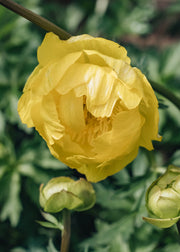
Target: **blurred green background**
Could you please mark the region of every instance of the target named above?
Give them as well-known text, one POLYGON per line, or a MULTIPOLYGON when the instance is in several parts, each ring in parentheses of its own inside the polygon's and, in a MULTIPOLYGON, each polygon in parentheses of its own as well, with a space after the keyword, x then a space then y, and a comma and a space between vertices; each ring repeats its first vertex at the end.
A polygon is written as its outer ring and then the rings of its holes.
MULTIPOLYGON (((0 7, 0 251, 5 252, 9 251, 14 252, 54 252, 60 249, 60 232, 41 227, 35 220, 42 220, 38 199, 39 185, 46 182, 54 176, 67 175, 75 178, 79 176, 75 171, 68 168, 50 155, 45 143, 34 129, 29 129, 21 123, 17 111, 17 103, 27 78, 37 64, 36 52, 45 34, 43 30, 1 6, 0 7)), ((115 175, 94 185, 97 195, 97 202, 94 208, 83 213, 73 213, 72 220, 72 232, 70 252, 159 252, 180 251, 180 240, 175 226, 167 229, 158 229, 143 221, 142 217, 147 215, 145 204, 145 191, 152 181, 165 171, 167 165, 172 163, 180 167, 180 118, 178 109, 171 103, 163 97, 157 94, 160 105, 160 133, 163 137, 162 143, 154 143, 155 150, 150 152, 140 148, 139 154, 133 163, 115 175)), ((180 96, 180 1, 169 0, 60 0, 19 0, 18 3, 50 20, 74 35, 86 33, 96 36, 101 36, 115 41, 125 46, 132 61, 132 65, 139 67, 147 77, 167 87, 178 96, 180 96)))

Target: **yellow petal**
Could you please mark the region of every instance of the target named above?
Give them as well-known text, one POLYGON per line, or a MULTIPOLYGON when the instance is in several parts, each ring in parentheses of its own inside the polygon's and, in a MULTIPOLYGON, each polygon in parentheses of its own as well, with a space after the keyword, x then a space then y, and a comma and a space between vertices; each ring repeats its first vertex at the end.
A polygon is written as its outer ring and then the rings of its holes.
MULTIPOLYGON (((136 157, 138 153, 138 148, 139 147, 135 148, 129 153, 128 153, 125 155, 110 161, 104 162, 99 165, 94 172, 95 173, 96 173, 98 169, 98 172, 99 176, 95 178, 97 180, 93 182, 97 182, 110 176, 118 172, 122 169, 126 167, 125 166, 131 163, 136 157)), ((91 182, 93 179, 93 173, 92 173, 90 178, 90 174, 88 174, 88 176, 91 182)))
POLYGON ((109 57, 99 53, 99 52, 92 50, 84 50, 83 48, 82 53, 81 57, 78 59, 78 63, 84 64, 87 63, 94 65, 103 66, 110 66, 106 63, 105 58, 105 57, 109 58, 109 57))
POLYGON ((139 95, 135 92, 136 91, 132 89, 128 87, 127 88, 126 82, 125 84, 122 80, 118 79, 117 81, 116 79, 117 89, 117 93, 118 97, 122 100, 122 102, 128 109, 132 109, 136 108, 139 104, 142 98, 143 97, 139 95))
POLYGON ((76 63, 70 67, 56 88, 56 91, 63 95, 67 93, 74 88, 74 91, 77 96, 81 96, 86 95, 86 103, 88 111, 95 116, 98 117, 110 116, 117 99, 118 99, 118 95, 116 91, 116 87, 114 84, 117 76, 115 72, 111 69, 107 67, 102 67, 94 65, 88 64, 84 64, 76 63))
POLYGON ((84 156, 80 155, 76 155, 68 157, 67 160, 72 163, 71 164, 70 168, 76 168, 80 173, 85 174, 86 177, 88 181, 93 182, 95 183, 104 179, 107 177, 112 175, 116 173, 122 169, 128 164, 136 157, 138 152, 138 148, 136 148, 130 153, 126 155, 119 159, 111 160, 108 162, 101 163, 97 163, 95 158, 91 158, 84 156))
POLYGON ((83 84, 87 81, 89 77, 89 72, 88 74, 89 68, 89 66, 85 64, 81 64, 77 63, 71 65, 59 82, 59 84, 56 88, 56 90, 59 94, 63 95, 68 93, 75 88, 83 84))
POLYGON ((52 145, 55 141, 59 139, 63 136, 64 128, 61 124, 59 120, 55 104, 53 98, 54 97, 50 94, 47 96, 43 97, 42 101, 33 104, 31 111, 31 113, 32 119, 37 130, 42 137, 46 140, 48 144, 52 145))
POLYGON ((151 86, 144 75, 141 72, 141 71, 135 68, 136 69, 134 69, 139 79, 138 85, 139 91, 140 89, 143 94, 143 102, 141 102, 140 107, 140 111, 142 115, 143 115, 145 119, 145 123, 142 129, 141 141, 140 143, 141 145, 149 150, 152 150, 153 148, 152 144, 152 140, 161 141, 162 138, 158 135, 159 111, 158 113, 158 102, 154 92, 151 86))
POLYGON ((112 130, 105 133, 95 139, 93 143, 94 148, 94 152, 97 153, 96 158, 99 162, 108 161, 117 157, 118 158, 128 154, 138 147, 139 147, 139 140, 141 132, 142 127, 144 123, 144 119, 140 114, 138 110, 138 108, 136 108, 136 109, 128 111, 123 111, 116 115, 112 123, 112 130))
POLYGON ((89 63, 95 65, 101 66, 105 66, 109 67, 114 70, 118 75, 121 69, 122 65, 123 64, 128 65, 130 65, 119 58, 118 59, 113 57, 108 56, 97 51, 93 50, 83 50, 83 54, 82 55, 79 59, 78 62, 81 63, 89 63))
POLYGON ((50 61, 59 59, 65 56, 70 53, 85 50, 94 50, 99 52, 103 54, 114 58, 121 59, 129 64, 130 64, 130 60, 127 56, 127 53, 125 48, 114 42, 106 39, 100 38, 95 38, 89 35, 84 34, 79 36, 71 37, 70 39, 66 40, 60 40, 58 36, 52 33, 47 33, 41 45, 38 49, 38 60, 41 65, 45 65, 49 63, 50 61))
POLYGON ((85 155, 85 151, 78 143, 74 142, 68 134, 64 133, 63 137, 58 141, 55 141, 53 145, 48 145, 49 149, 53 156, 54 156, 62 162, 66 164, 67 165, 72 168, 76 168, 74 162, 70 162, 72 161, 68 159, 68 158, 77 154, 81 155, 85 155))
POLYGON ((39 73, 39 71, 43 68, 39 65, 35 67, 35 68, 27 80, 27 81, 24 87, 23 92, 29 91, 31 88, 33 82, 37 75, 38 77, 39 73))
MULTIPOLYGON (((113 88, 115 79, 116 79, 116 75, 114 71, 113 72, 110 68, 104 67, 93 67, 91 73, 88 73, 90 78, 89 79, 87 83, 87 91, 88 89, 87 98, 87 106, 89 107, 92 105, 101 105, 106 103, 110 96, 113 88)), ((89 66, 89 70, 91 70, 91 66, 89 66)))
POLYGON ((22 123, 27 124, 28 127, 33 127, 34 125, 34 124, 31 117, 31 107, 32 107, 34 102, 35 102, 32 97, 31 95, 31 91, 28 91, 24 93, 20 98, 18 102, 18 112, 21 119, 22 123))
POLYGON ((25 86, 24 91, 25 92, 30 89, 31 89, 32 92, 34 96, 39 96, 46 95, 52 90, 56 87, 60 80, 66 72, 68 68, 76 62, 81 55, 82 54, 81 52, 77 52, 77 53, 70 54, 58 61, 49 63, 44 67, 38 66, 33 72, 27 82, 25 86))
POLYGON ((91 112, 96 118, 100 117, 102 118, 106 117, 110 117, 115 106, 116 102, 117 101, 119 97, 118 98, 117 93, 116 91, 117 87, 115 84, 113 87, 112 93, 111 91, 110 96, 108 100, 105 104, 99 105, 91 105, 87 104, 87 106, 91 112))
POLYGON ((141 136, 140 145, 148 149, 148 150, 152 150, 153 148, 152 144, 152 140, 156 140, 160 141, 161 137, 158 134, 158 126, 159 118, 158 107, 158 103, 156 97, 152 88, 144 75, 137 68, 133 68, 127 64, 121 61, 121 66, 119 69, 118 75, 119 79, 123 82, 124 88, 119 92, 125 95, 122 96, 125 105, 129 108, 133 108, 139 101, 140 105, 140 111, 145 119, 145 123, 143 127, 141 136), (128 95, 126 94, 128 91, 128 95))
POLYGON ((137 77, 136 72, 135 73, 134 68, 122 60, 119 60, 119 68, 117 69, 117 73, 118 77, 126 86, 126 87, 130 89, 131 88, 138 89, 138 85, 136 85, 136 81, 137 77))
MULTIPOLYGON (((91 80, 94 77, 98 78, 99 74, 102 78, 104 75, 108 75, 110 72, 110 76, 113 78, 117 77, 116 76, 115 72, 113 72, 110 68, 106 67, 101 67, 94 65, 88 64, 74 63, 66 72, 66 73, 60 81, 58 87, 57 85, 56 90, 61 94, 65 94, 69 92, 70 90, 74 89, 83 84, 88 84, 91 80)), ((96 88, 95 84, 94 87, 95 88, 96 88)))
POLYGON ((110 117, 112 113, 115 104, 118 98, 117 88, 116 83, 116 73, 109 68, 105 67, 98 67, 95 72, 91 75, 91 79, 88 81, 87 86, 87 96, 86 103, 88 111, 94 116, 97 117, 110 117))
POLYGON ((68 127, 72 132, 79 132, 84 129, 85 125, 83 107, 83 97, 76 97, 73 91, 71 91, 65 95, 59 96, 58 104, 58 110, 60 118, 64 126, 68 127))
POLYGON ((91 151, 91 156, 81 155, 76 155, 68 156, 67 160, 69 163, 71 168, 76 168, 79 172, 84 174, 89 181, 93 182, 97 182, 119 171, 132 161, 137 155, 139 146, 139 139, 142 126, 143 126, 144 120, 139 113, 137 108, 132 111, 121 112, 113 122, 113 127, 112 131, 106 133, 99 137, 94 140, 94 148, 92 152, 91 151), (92 155, 93 151, 95 155, 92 155))

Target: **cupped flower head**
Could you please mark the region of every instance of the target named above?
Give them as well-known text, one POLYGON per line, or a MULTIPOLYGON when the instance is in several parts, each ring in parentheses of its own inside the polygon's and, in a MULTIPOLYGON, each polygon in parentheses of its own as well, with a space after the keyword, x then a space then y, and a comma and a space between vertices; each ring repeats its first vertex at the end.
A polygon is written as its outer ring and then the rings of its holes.
POLYGON ((172 165, 170 165, 164 175, 163 175, 153 182, 152 184, 147 191, 146 196, 146 202, 147 208, 150 214, 154 218, 144 218, 146 221, 159 227, 164 228, 170 227, 180 219, 180 168, 172 165))
POLYGON ((95 192, 92 186, 89 182, 82 178, 76 181, 68 177, 57 177, 52 179, 48 182, 46 186, 42 185, 41 184, 40 191, 40 204, 43 209, 47 212, 52 213, 56 213, 62 211, 63 209, 67 209, 77 211, 84 211, 90 209, 95 203, 96 197, 95 192))
POLYGON ((24 88, 24 93, 20 99, 18 105, 18 111, 22 121, 29 127, 34 127, 45 140, 51 152, 55 157, 69 166, 76 169, 81 173, 85 174, 87 179, 92 182, 97 182, 119 171, 132 161, 137 155, 139 147, 142 146, 149 150, 153 150, 152 140, 160 140, 158 133, 158 124, 159 118, 158 107, 158 103, 153 90, 146 78, 137 68, 130 66, 130 60, 124 47, 114 42, 101 38, 97 38, 87 35, 83 35, 72 37, 66 41, 60 40, 57 36, 52 33, 48 33, 38 51, 38 58, 39 64, 35 69, 29 78, 24 88))

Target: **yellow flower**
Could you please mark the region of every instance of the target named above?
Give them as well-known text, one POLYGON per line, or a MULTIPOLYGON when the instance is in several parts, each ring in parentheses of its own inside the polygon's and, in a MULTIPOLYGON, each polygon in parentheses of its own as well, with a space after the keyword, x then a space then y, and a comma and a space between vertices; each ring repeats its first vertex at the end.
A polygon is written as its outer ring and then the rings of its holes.
POLYGON ((81 173, 85 174, 88 180, 92 182, 97 182, 119 171, 132 161, 137 155, 139 146, 143 146, 149 150, 153 150, 152 140, 158 140, 162 139, 158 136, 158 123, 159 119, 158 108, 158 103, 152 88, 144 75, 136 68, 130 66, 130 60, 124 47, 114 42, 101 38, 97 38, 87 35, 74 36, 65 41, 61 40, 52 33, 48 33, 38 51, 38 58, 39 64, 35 69, 29 78, 24 88, 24 93, 19 101, 18 107, 18 111, 22 121, 29 127, 34 127, 45 140, 51 152, 55 157, 69 166, 76 169, 81 173))

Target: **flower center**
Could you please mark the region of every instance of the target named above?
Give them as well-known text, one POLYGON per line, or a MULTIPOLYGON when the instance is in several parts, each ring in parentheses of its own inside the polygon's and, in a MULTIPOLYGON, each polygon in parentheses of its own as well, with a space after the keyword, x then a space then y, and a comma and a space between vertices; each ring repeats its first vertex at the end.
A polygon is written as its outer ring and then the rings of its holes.
POLYGON ((85 126, 84 130, 79 133, 78 133, 71 131, 69 132, 71 136, 72 140, 80 144, 86 144, 91 145, 93 140, 94 139, 106 132, 110 131, 112 128, 112 118, 110 117, 96 117, 91 114, 88 110, 86 104, 86 98, 84 95, 83 100, 83 108, 84 116, 85 126))

